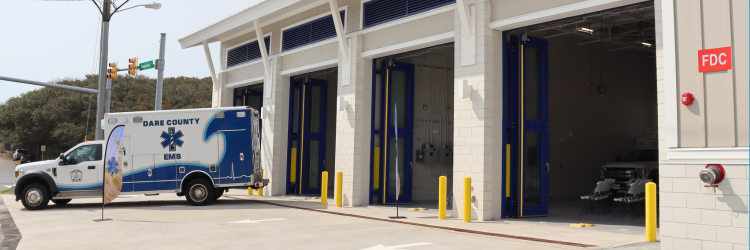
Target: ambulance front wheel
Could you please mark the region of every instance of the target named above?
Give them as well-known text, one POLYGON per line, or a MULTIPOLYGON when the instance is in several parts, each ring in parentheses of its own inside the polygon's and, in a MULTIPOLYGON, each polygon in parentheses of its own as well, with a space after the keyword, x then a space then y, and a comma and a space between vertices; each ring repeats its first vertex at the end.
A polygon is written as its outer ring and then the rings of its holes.
POLYGON ((188 185, 188 189, 185 196, 188 202, 196 206, 202 206, 208 204, 214 200, 215 192, 213 186, 205 180, 201 179, 195 179, 188 185))
POLYGON ((23 188, 23 194, 22 203, 25 208, 29 210, 37 210, 44 209, 47 205, 50 199, 50 193, 45 185, 37 183, 32 183, 23 188))

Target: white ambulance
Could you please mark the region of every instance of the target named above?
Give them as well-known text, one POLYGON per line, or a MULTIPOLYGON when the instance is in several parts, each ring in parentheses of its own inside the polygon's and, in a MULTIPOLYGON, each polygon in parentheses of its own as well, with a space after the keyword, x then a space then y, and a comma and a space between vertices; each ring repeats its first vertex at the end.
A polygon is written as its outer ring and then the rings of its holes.
POLYGON ((105 174, 122 176, 122 182, 107 183, 120 188, 120 195, 172 193, 183 196, 193 205, 206 205, 217 199, 229 188, 262 188, 268 184, 268 179, 262 179, 260 160, 260 141, 259 112, 249 107, 222 108, 114 113, 106 114, 103 124, 105 140, 84 142, 61 154, 58 159, 24 164, 15 167, 16 178, 14 188, 16 201, 21 200, 26 208, 32 210, 43 209, 50 200, 57 204, 67 204, 71 199, 102 197, 105 174))

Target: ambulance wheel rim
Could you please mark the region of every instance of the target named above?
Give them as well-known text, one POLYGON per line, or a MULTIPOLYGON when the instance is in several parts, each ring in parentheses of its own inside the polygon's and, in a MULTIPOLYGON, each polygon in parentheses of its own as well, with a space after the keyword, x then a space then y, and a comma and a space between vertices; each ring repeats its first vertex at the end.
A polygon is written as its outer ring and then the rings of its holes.
POLYGON ((26 200, 29 205, 36 206, 40 204, 42 200, 42 192, 38 189, 34 188, 27 190, 26 196, 26 200))
POLYGON ((193 200, 197 202, 201 202, 205 200, 207 197, 207 193, 208 195, 207 189, 204 185, 200 184, 197 184, 192 186, 190 191, 190 195, 193 200))

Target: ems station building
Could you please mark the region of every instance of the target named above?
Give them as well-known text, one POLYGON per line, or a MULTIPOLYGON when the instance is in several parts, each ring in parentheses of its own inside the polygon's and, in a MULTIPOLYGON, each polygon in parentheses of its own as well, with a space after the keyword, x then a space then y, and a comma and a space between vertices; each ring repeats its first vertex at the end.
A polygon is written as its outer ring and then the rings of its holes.
POLYGON ((750 138, 748 55, 748 1, 739 0, 266 0, 179 40, 183 49, 203 46, 213 82, 213 107, 250 106, 262 111, 262 160, 265 177, 271 181, 264 195, 319 195, 321 188, 333 188, 335 172, 343 172, 343 205, 396 204, 396 170, 400 179, 399 204, 437 203, 439 176, 448 176, 449 203, 454 217, 461 217, 464 177, 472 177, 472 219, 481 221, 544 216, 567 216, 555 210, 592 193, 598 181, 609 177, 602 167, 616 161, 622 169, 652 158, 654 166, 646 170, 636 167, 623 173, 658 183, 660 241, 663 248, 748 249, 748 161, 750 138), (702 182, 698 174, 710 164, 723 166, 723 180, 712 187, 702 182), (220 53, 220 68, 214 68, 210 53, 220 53), (321 183, 321 171, 329 171, 329 183, 321 183), (209 51, 208 43, 220 43, 220 51, 209 51))

